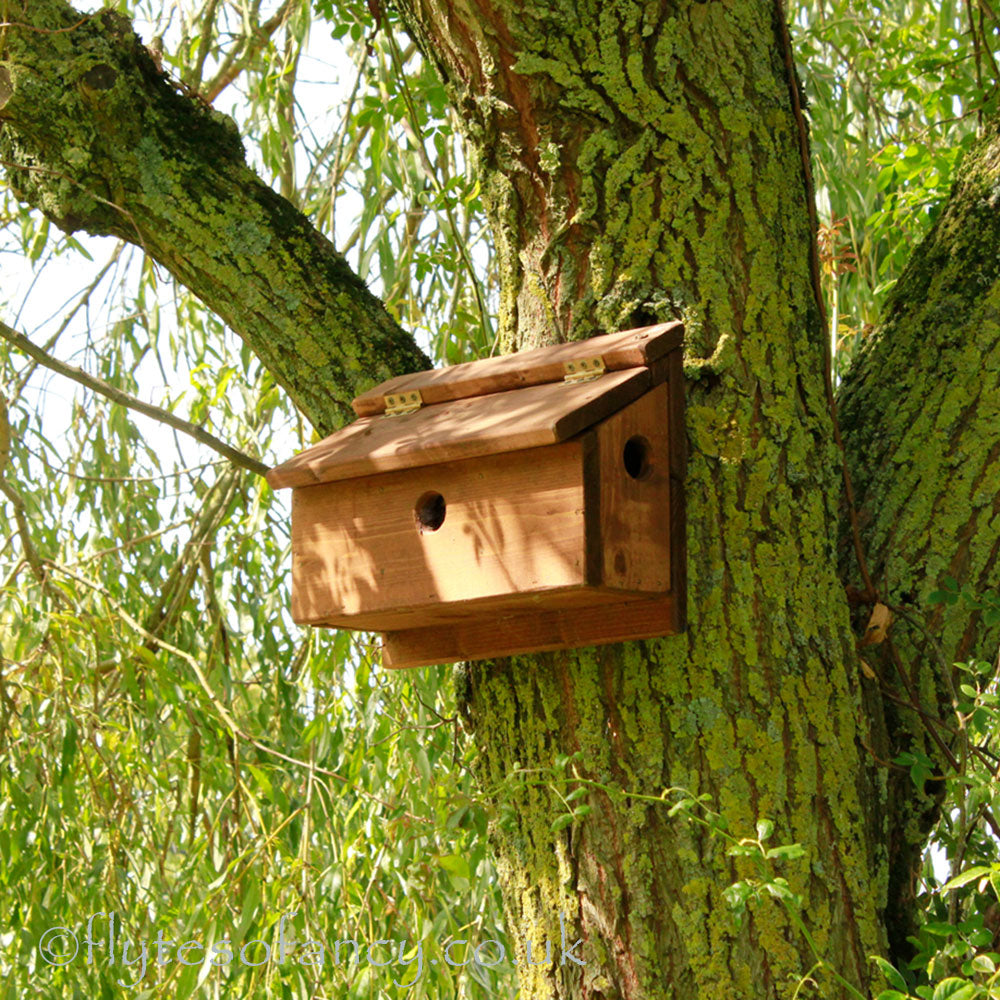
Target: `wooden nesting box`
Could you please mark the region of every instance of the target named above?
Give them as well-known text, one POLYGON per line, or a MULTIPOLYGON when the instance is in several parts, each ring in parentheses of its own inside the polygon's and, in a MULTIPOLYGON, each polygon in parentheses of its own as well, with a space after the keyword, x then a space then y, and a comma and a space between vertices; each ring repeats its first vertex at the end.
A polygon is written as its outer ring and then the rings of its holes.
POLYGON ((665 324, 394 378, 355 399, 359 419, 267 474, 272 488, 292 487, 293 618, 300 623, 384 632, 383 663, 394 668, 667 635, 682 630, 684 618, 684 443, 680 324, 665 324))

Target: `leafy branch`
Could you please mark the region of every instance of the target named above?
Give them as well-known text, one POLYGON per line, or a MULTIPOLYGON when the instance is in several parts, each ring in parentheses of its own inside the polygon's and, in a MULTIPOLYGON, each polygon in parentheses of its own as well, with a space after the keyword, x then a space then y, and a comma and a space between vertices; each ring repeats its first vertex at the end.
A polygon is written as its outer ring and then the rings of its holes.
POLYGON ((224 456, 235 465, 263 476, 269 468, 263 463, 226 443, 203 428, 179 417, 165 409, 145 402, 76 367, 57 360, 22 334, 0 321, 0 337, 45 367, 84 386, 116 403, 143 414, 184 433, 224 456))

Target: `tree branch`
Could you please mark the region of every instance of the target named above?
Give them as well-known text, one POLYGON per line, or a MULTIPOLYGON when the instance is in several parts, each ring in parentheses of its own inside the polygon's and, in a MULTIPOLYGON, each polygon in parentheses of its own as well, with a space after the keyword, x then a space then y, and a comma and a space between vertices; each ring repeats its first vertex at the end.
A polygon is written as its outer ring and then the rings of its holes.
POLYGON ((14 508, 17 531, 21 541, 24 557, 37 581, 44 589, 48 587, 45 569, 45 562, 38 552, 32 540, 26 516, 26 505, 19 492, 7 483, 5 479, 0 474, 0 492, 10 500, 14 508))
POLYGON ((222 91, 232 83, 267 43, 270 38, 289 16, 293 6, 292 0, 285 0, 275 14, 263 24, 256 25, 233 46, 223 61, 214 78, 201 88, 202 95, 208 103, 213 103, 222 91))
POLYGON ((225 457, 233 464, 263 476, 269 468, 264 463, 229 445, 208 431, 162 408, 145 402, 85 372, 80 368, 59 361, 34 344, 23 335, 0 321, 0 337, 45 367, 65 377, 69 378, 119 404, 170 426, 192 437, 225 457))
MULTIPOLYGON (((917 620, 944 653, 928 657, 915 637, 901 633, 886 647, 906 702, 923 702, 915 707, 898 703, 892 691, 883 693, 888 758, 903 750, 919 749, 945 768, 954 765, 957 736, 942 737, 933 721, 952 708, 950 664, 973 657, 992 659, 1000 633, 960 603, 929 607, 928 597, 949 575, 979 593, 997 588, 1000 545, 1000 333, 1000 217, 996 209, 1000 169, 1000 141, 994 131, 965 160, 959 180, 929 235, 914 252, 883 311, 883 324, 854 360, 841 387, 841 428, 855 491, 862 540, 873 582, 885 603, 914 608, 917 620)), ((893 772, 888 775, 888 855, 892 861, 886 921, 894 954, 906 956, 913 928, 913 889, 923 856, 922 836, 937 820, 937 785, 916 791, 908 775, 893 772)), ((849 585, 858 581, 861 572, 851 549, 851 527, 844 517, 841 526, 841 579, 849 585)))
POLYGON ((19 25, 0 29, 0 153, 16 196, 37 207, 64 230, 114 235, 139 245, 238 332, 321 432, 351 418, 350 399, 391 375, 428 368, 429 361, 333 247, 292 205, 265 185, 247 165, 235 123, 204 103, 180 93, 157 67, 126 19, 108 8, 84 19, 62 0, 36 0, 29 5, 14 1, 6 19, 19 25))
MULTIPOLYGON (((841 388, 842 421, 873 578, 894 604, 925 606, 928 593, 938 588, 945 574, 981 592, 996 588, 1000 540, 995 527, 1000 513, 1000 264, 1000 217, 996 210, 1000 168, 1000 138, 995 129, 966 159, 959 181, 930 234, 916 250, 886 305, 883 324, 855 361, 841 388)), ((968 610, 961 606, 937 608, 926 622, 951 662, 977 654, 989 659, 993 647, 980 648, 986 633, 969 619, 968 610)), ((848 581, 857 570, 853 564, 844 564, 848 581)), ((987 642, 996 642, 996 629, 987 642)))

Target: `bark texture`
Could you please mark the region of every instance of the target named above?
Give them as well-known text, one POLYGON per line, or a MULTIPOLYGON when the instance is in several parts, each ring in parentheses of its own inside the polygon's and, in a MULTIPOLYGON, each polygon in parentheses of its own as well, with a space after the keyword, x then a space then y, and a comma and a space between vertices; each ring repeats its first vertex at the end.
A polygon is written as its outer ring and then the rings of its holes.
MULTIPOLYGON (((921 605, 947 574, 981 592, 998 585, 997 560, 1000 549, 1000 254, 1000 136, 994 130, 967 160, 962 177, 932 231, 894 289, 881 326, 852 366, 841 391, 841 412, 871 571, 897 603, 921 605)), ((946 651, 956 659, 987 655, 997 636, 984 636, 978 617, 960 607, 947 615, 941 608, 930 622, 946 651)))
MULTIPOLYGON (((928 607, 927 596, 949 576, 979 595, 1000 590, 1000 305, 1000 137, 994 129, 964 164, 963 174, 941 216, 894 289, 881 326, 852 366, 841 391, 842 427, 856 489, 864 546, 881 597, 916 618, 918 627, 901 618, 894 631, 894 642, 908 675, 902 678, 890 656, 869 659, 894 697, 910 703, 914 693, 946 743, 954 745, 953 681, 951 664, 973 658, 995 660, 1000 629, 987 630, 965 605, 928 607)), ((915 883, 927 830, 935 818, 940 783, 932 783, 921 796, 905 772, 889 772, 889 850, 894 861, 888 924, 894 951, 905 952, 905 937, 912 929, 915 883)), ((885 705, 892 740, 889 755, 916 748, 936 760, 941 774, 949 770, 948 760, 928 733, 926 720, 890 698, 885 705)), ((842 563, 845 581, 859 582, 852 548, 845 540, 842 563)))
POLYGON ((431 365, 326 239, 291 204, 268 188, 245 163, 243 148, 234 121, 181 92, 159 70, 126 19, 110 9, 83 16, 61 0, 34 0, 4 4, 6 27, 0 29, 0 157, 16 196, 39 208, 63 230, 115 235, 138 245, 213 308, 244 339, 322 432, 354 417, 348 404, 356 394, 397 373, 424 369, 431 365))
MULTIPOLYGON (((512 939, 536 926, 558 941, 560 911, 584 940, 585 968, 554 960, 521 968, 522 994, 534 998, 787 998, 820 956, 864 990, 869 980, 868 954, 880 950, 887 881, 882 792, 871 772, 848 609, 834 563, 839 482, 823 382, 822 339, 809 276, 810 233, 803 168, 775 3, 643 3, 405 0, 405 18, 426 52, 437 58, 475 150, 503 270, 501 329, 509 346, 521 348, 678 316, 687 321, 689 631, 669 640, 471 665, 464 676, 482 783, 502 800, 493 834, 512 939), (669 786, 709 795, 735 836, 752 836, 759 819, 774 820, 777 841, 802 843, 807 857, 779 868, 803 899, 802 915, 820 952, 815 956, 775 901, 762 899, 740 928, 722 898, 727 885, 753 872, 692 821, 622 792, 656 795, 669 786), (592 782, 588 817, 554 833, 551 822, 567 809, 550 788, 525 780, 577 752, 576 773, 592 782)), ((820 972, 821 996, 841 996, 842 988, 820 972)))
MULTIPOLYGON (((905 891, 930 800, 907 803, 907 790, 872 765, 892 752, 882 700, 873 682, 861 680, 837 558, 840 481, 824 388, 822 335, 810 283, 807 196, 777 3, 761 0, 704 3, 585 0, 399 0, 409 27, 441 69, 475 152, 501 261, 503 338, 512 350, 677 317, 687 321, 689 630, 675 639, 470 665, 458 673, 479 754, 479 778, 497 806, 492 835, 525 996, 534 998, 753 1000, 790 997, 811 969, 823 998, 845 995, 827 971, 832 965, 864 992, 871 984, 869 959, 905 919, 905 891), (774 843, 801 843, 806 857, 772 865, 798 895, 815 951, 777 903, 765 895, 738 925, 721 894, 736 879, 760 876, 747 860, 728 856, 722 839, 652 799, 670 787, 709 797, 733 836, 752 837, 758 820, 775 822, 774 843), (567 789, 550 781, 554 769, 586 780, 587 816, 553 831, 567 789), (560 914, 570 942, 582 936, 582 967, 540 943, 561 940, 560 914), (524 936, 536 941, 529 966, 524 936)), ((231 126, 166 83, 125 23, 110 11, 82 19, 59 0, 39 0, 26 7, 9 3, 0 39, 0 153, 16 191, 66 228, 118 234, 145 247, 240 332, 320 427, 332 426, 359 388, 427 363, 322 238, 247 169, 231 126)), ((998 476, 998 417, 997 272, 998 142, 994 136, 975 157, 963 186, 897 290, 891 315, 845 386, 843 415, 873 566, 887 594, 921 599, 945 571, 981 587, 995 582, 998 476)), ((948 616, 932 622, 950 655, 965 656, 990 638, 948 616)), ((922 690, 937 699, 943 677, 899 639, 922 690)), ((843 581, 856 583, 856 568, 844 557, 843 581)), ((904 739, 924 739, 912 719, 904 739)))

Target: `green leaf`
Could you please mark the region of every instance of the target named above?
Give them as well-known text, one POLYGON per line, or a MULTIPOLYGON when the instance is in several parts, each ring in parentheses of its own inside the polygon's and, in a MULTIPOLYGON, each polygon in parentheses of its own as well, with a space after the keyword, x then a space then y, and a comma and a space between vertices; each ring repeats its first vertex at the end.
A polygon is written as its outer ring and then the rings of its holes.
POLYGON ((879 956, 873 956, 872 959, 885 977, 886 980, 894 989, 906 992, 908 987, 905 979, 902 975, 891 963, 879 956))
POLYGON ((992 958, 985 954, 981 954, 973 957, 971 964, 974 971, 988 975, 991 975, 996 972, 997 967, 992 958))
POLYGON ((1000 868, 1000 866, 976 866, 963 872, 946 882, 941 888, 941 892, 947 892, 988 876, 1000 868))
POLYGON ((793 892, 786 881, 782 879, 776 879, 773 881, 764 883, 763 888, 773 897, 787 903, 797 906, 801 905, 801 896, 793 892))
POLYGON ((768 849, 766 853, 767 858, 790 860, 799 858, 805 856, 806 852, 804 848, 798 844, 790 844, 768 849))
POLYGON ((957 928, 947 923, 939 921, 930 921, 920 926, 922 930, 933 935, 940 937, 951 937, 958 934, 957 928))
POLYGON ((59 778, 60 782, 64 781, 67 774, 71 770, 76 753, 77 747, 77 730, 72 718, 67 723, 62 748, 59 778))
POLYGON ((465 857, 458 855, 449 855, 438 858, 438 863, 442 868, 451 873, 466 879, 470 878, 470 869, 468 861, 465 857))
POLYGON ((723 896, 731 907, 738 911, 744 910, 747 902, 753 897, 754 893, 753 887, 744 881, 739 881, 727 887, 723 892, 723 896))
POLYGON ((951 977, 944 980, 936 986, 932 996, 932 1000, 971 1000, 981 994, 980 988, 976 984, 957 978, 951 977))

